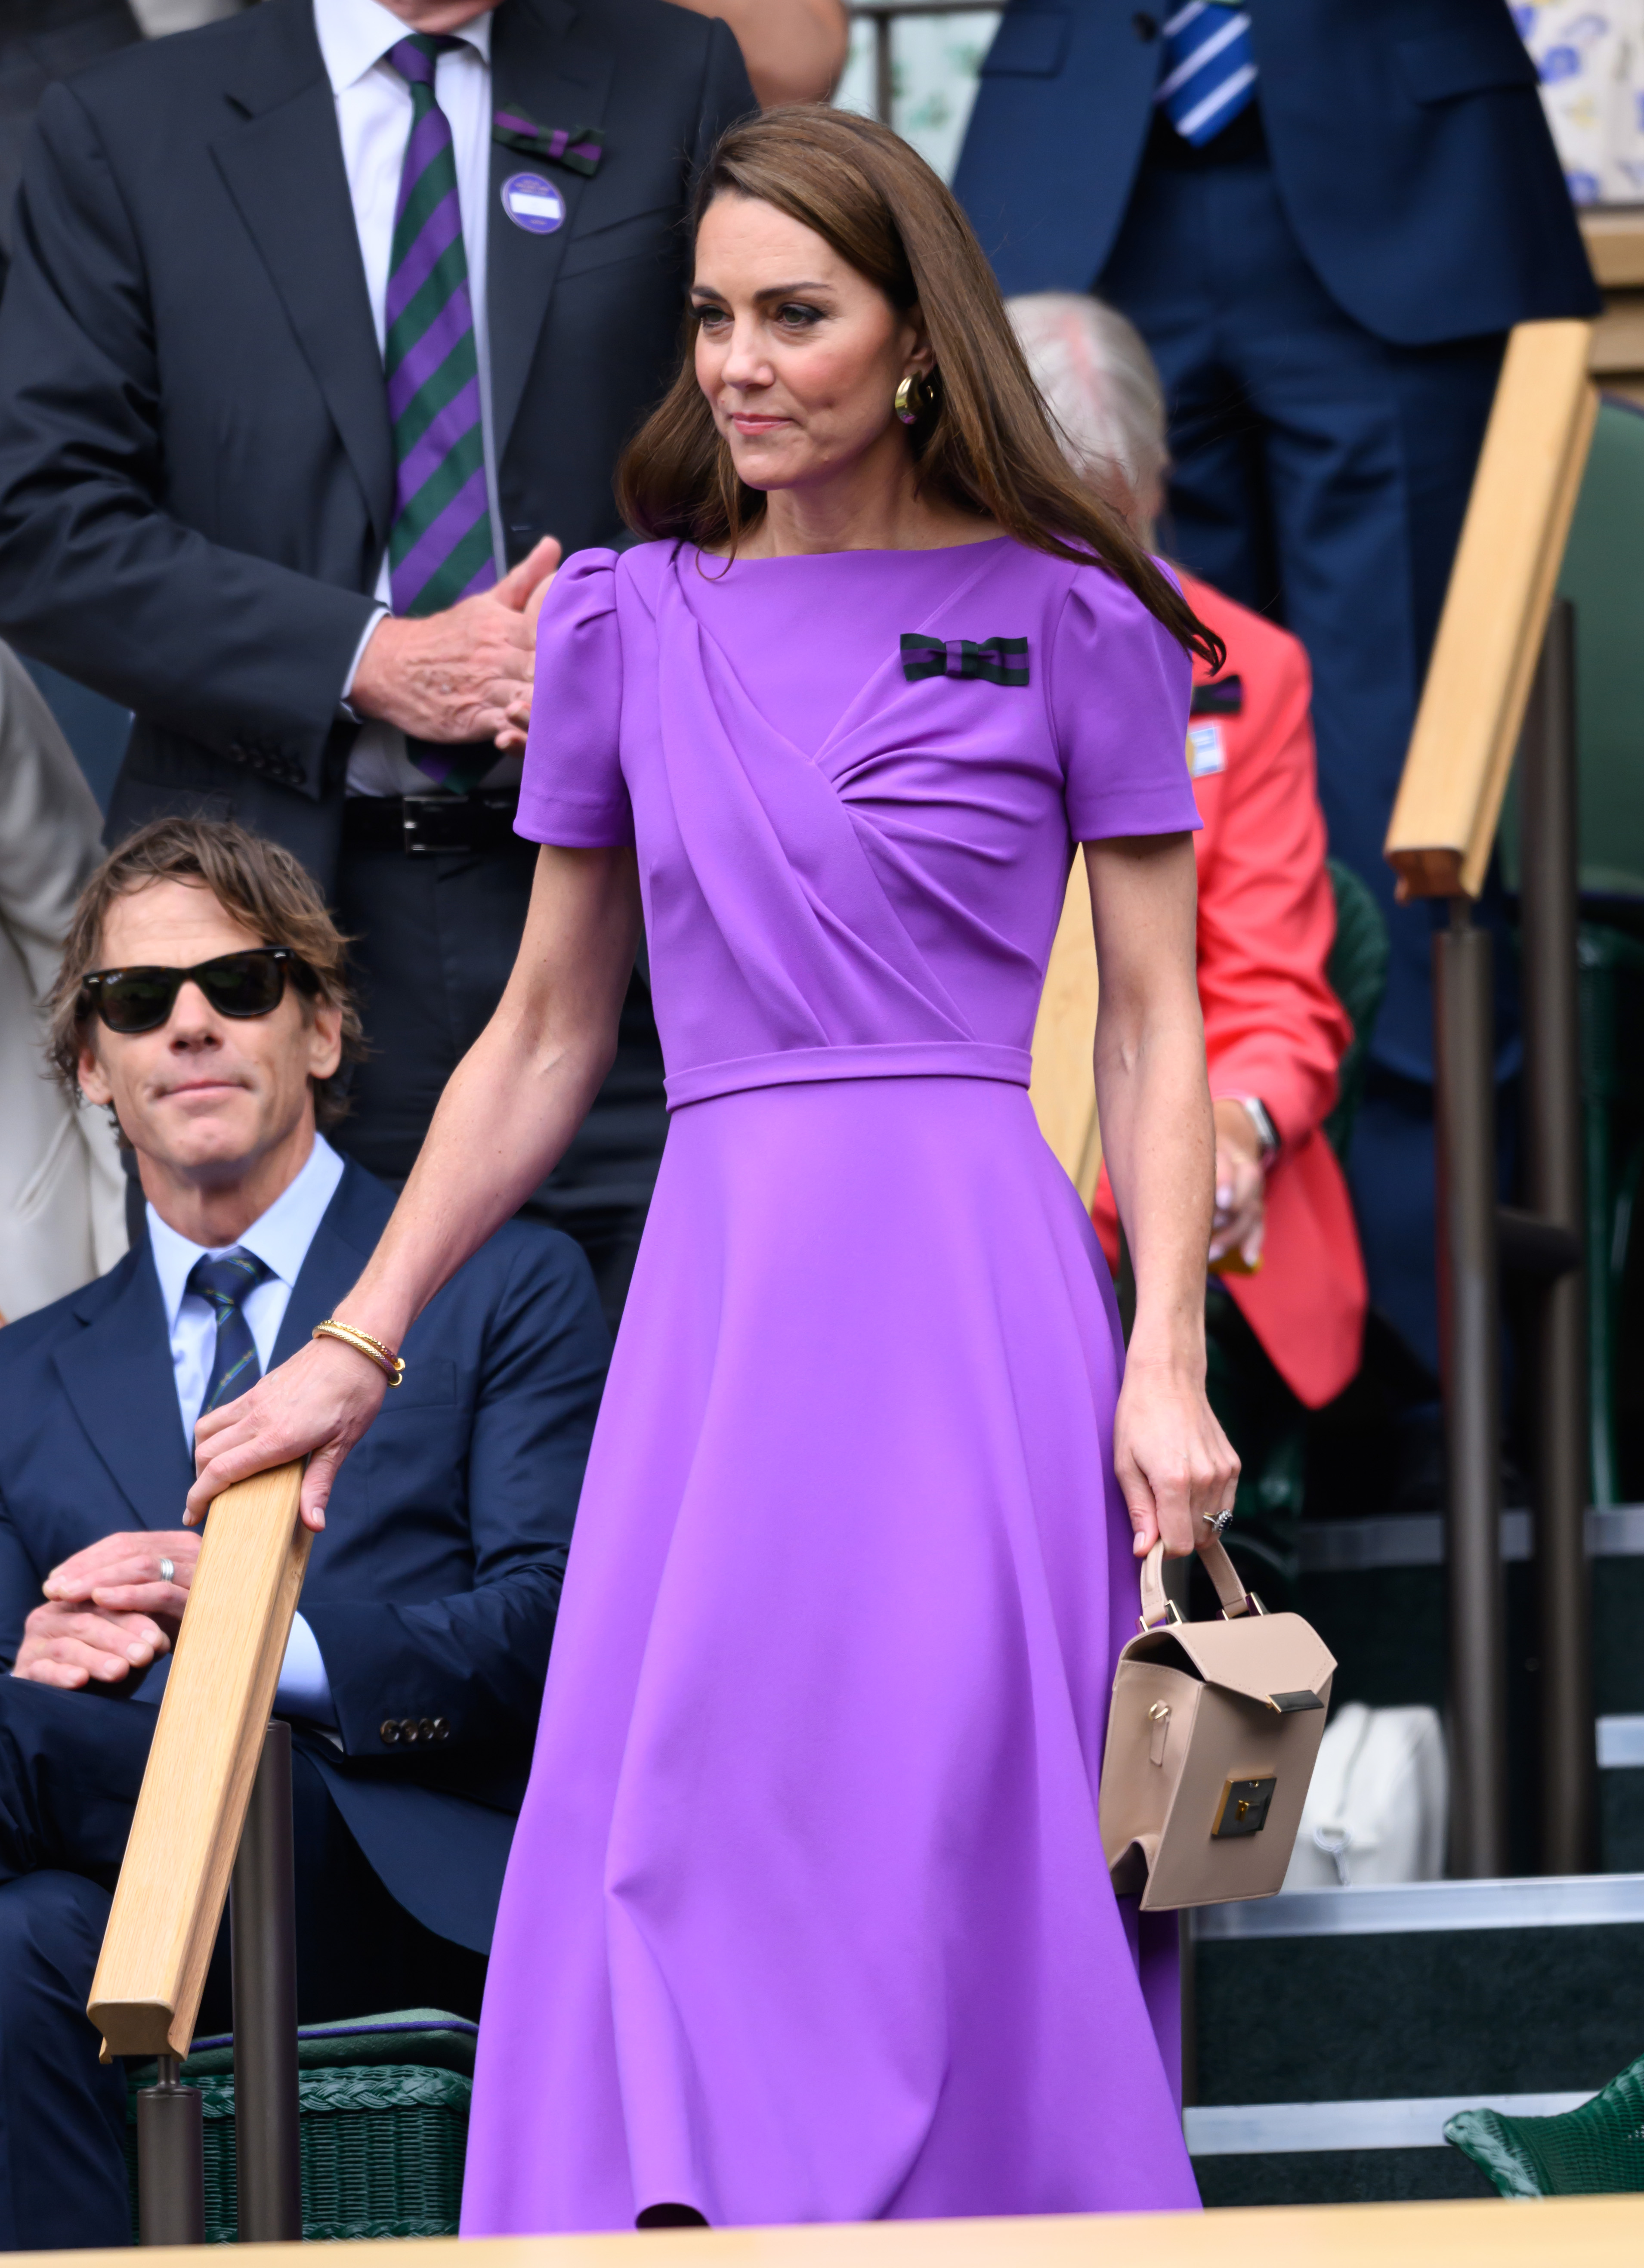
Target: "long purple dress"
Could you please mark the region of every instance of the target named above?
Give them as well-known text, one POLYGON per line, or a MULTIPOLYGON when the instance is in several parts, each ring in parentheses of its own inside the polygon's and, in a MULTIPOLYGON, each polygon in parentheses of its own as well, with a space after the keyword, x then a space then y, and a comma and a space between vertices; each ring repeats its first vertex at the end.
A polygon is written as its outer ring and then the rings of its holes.
POLYGON ((1184 750, 1190 666, 1171 637, 1112 578, 1002 540, 931 552, 840 553, 724 564, 664 543, 569 561, 543 613, 519 831, 561 846, 635 844, 672 1123, 587 1471, 534 1759, 499 1913, 480 2043, 463 2221, 466 2235, 620 2228, 658 2202, 686 2204, 716 2224, 1178 2207, 1198 2202, 1173 2097, 1174 1977, 1109 1888, 1095 1795, 1113 1660, 1137 1614, 1137 1577, 1110 1455, 1121 1345, 1110 1278, 1080 1201, 1039 1134, 1026 1091, 1035 1010, 1075 841, 1195 826, 1184 750), (961 641, 1026 637, 1027 685, 965 674, 961 641), (905 674, 901 634, 923 636, 949 674, 905 674))

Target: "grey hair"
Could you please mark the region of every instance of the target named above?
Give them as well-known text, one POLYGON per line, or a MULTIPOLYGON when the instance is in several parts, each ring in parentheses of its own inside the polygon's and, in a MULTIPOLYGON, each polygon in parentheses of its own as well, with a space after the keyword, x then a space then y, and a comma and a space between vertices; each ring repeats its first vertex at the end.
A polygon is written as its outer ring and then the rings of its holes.
POLYGON ((1121 314, 1093 297, 1071 292, 1048 291, 1013 297, 1005 306, 1035 382, 1052 416, 1064 454, 1076 473, 1129 517, 1145 513, 1161 494, 1169 468, 1164 396, 1149 351, 1137 329, 1121 314))

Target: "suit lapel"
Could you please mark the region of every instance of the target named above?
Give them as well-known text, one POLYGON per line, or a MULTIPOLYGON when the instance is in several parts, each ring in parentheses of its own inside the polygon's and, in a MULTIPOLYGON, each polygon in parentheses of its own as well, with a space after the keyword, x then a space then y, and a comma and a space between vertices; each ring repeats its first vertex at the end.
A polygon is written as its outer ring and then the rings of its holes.
POLYGON ((359 1277, 392 1211, 393 1198, 387 1189, 350 1163, 316 1230, 292 1290, 273 1352, 271 1367, 297 1351, 310 1339, 314 1325, 325 1318, 359 1277))
POLYGON ((385 545, 393 507, 394 470, 385 385, 330 87, 305 0, 269 0, 258 12, 260 38, 229 97, 241 118, 212 142, 212 154, 287 310, 363 492, 378 542, 385 545))
POLYGON ((150 1529, 178 1528, 194 1470, 178 1405, 161 1293, 146 1240, 125 1262, 126 1279, 106 1298, 106 1281, 86 1287, 76 1309, 85 1327, 58 1350, 54 1362, 70 1405, 140 1526, 150 1529))
MULTIPOLYGON (((560 229, 547 235, 535 235, 512 223, 501 202, 502 186, 513 173, 539 170, 535 162, 501 144, 492 144, 486 288, 493 419, 496 460, 501 465, 515 423, 554 286, 589 185, 586 178, 562 168, 552 168, 553 182, 566 201, 566 218, 560 229)), ((506 0, 495 15, 492 45, 493 107, 513 111, 547 129, 604 125, 614 61, 609 47, 597 40, 587 18, 565 0, 506 0)))

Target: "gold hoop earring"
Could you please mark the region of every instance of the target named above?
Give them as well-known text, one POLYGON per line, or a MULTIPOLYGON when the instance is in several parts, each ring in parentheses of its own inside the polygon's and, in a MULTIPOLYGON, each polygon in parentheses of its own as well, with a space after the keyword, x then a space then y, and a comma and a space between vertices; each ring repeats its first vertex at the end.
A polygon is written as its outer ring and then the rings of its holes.
POLYGON ((918 373, 908 373, 899 383, 894 397, 895 414, 905 425, 913 425, 931 406, 934 390, 928 379, 918 373))

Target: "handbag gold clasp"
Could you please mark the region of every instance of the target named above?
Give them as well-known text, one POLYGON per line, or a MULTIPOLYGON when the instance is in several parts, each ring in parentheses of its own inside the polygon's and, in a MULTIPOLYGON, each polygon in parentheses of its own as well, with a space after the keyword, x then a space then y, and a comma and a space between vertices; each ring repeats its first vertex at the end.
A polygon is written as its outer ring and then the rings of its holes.
POLYGON ((1156 1622, 1150 1624, 1141 1615, 1138 1618, 1138 1630, 1140 1634, 1147 1634, 1153 1631, 1185 1623, 1185 1618, 1173 1600, 1166 1600, 1164 1615, 1156 1622))

